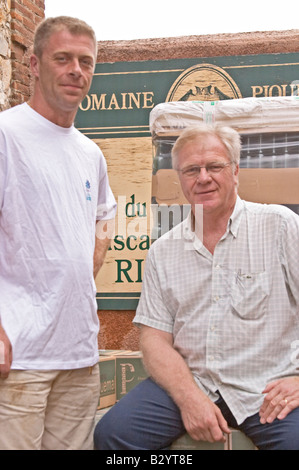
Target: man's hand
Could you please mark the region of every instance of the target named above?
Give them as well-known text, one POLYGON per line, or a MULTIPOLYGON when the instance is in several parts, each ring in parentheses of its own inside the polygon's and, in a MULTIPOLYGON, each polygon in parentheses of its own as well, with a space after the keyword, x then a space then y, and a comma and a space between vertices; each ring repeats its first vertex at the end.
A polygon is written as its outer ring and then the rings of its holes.
POLYGON ((0 324, 0 377, 1 379, 5 379, 8 377, 11 366, 12 360, 12 347, 10 342, 4 330, 0 324))
POLYGON ((167 332, 143 325, 141 329, 141 346, 145 366, 149 374, 172 398, 180 410, 182 419, 186 430, 193 439, 211 442, 221 441, 225 442, 224 433, 230 433, 228 426, 220 410, 197 385, 191 372, 184 359, 173 347, 173 338, 172 334, 167 332))
POLYGON ((276 418, 283 419, 295 408, 299 407, 299 377, 291 377, 283 378, 273 382, 269 383, 263 392, 266 394, 265 398, 260 410, 260 422, 263 424, 268 423, 272 423, 276 418))
POLYGON ((112 220, 108 220, 98 221, 96 225, 96 229, 95 246, 93 260, 93 274, 95 279, 101 268, 104 262, 106 254, 111 242, 112 237, 113 238, 115 220, 111 219, 112 220))
POLYGON ((185 406, 181 408, 181 413, 184 425, 188 433, 193 439, 202 441, 213 442, 225 442, 224 432, 228 434, 231 432, 219 408, 206 396, 200 393, 200 398, 197 402, 193 401, 186 404, 186 408, 185 406))

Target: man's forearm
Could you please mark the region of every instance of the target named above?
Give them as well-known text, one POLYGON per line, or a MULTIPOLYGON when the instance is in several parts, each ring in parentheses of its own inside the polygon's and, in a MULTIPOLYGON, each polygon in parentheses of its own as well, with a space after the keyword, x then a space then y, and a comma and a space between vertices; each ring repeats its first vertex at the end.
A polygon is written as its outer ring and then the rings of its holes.
POLYGON ((95 279, 101 268, 104 262, 107 251, 110 245, 110 240, 105 238, 106 239, 100 239, 96 238, 95 245, 94 255, 93 260, 93 267, 94 265, 93 271, 94 279, 95 279))
POLYGON ((113 236, 114 228, 114 220, 103 221, 98 221, 96 225, 96 230, 95 245, 93 261, 94 266, 93 273, 95 279, 103 264, 109 247, 113 236))
POLYGON ((143 355, 144 363, 146 369, 150 375, 172 398, 180 409, 186 399, 186 394, 202 393, 195 381, 188 366, 180 354, 172 347, 170 336, 159 333, 155 335, 155 330, 146 327, 146 329, 143 328, 141 332, 141 347, 143 355))
POLYGON ((228 426, 220 410, 197 385, 188 366, 181 355, 173 348, 171 335, 149 327, 142 327, 141 334, 141 348, 143 353, 145 366, 152 378, 156 382, 169 394, 180 410, 182 419, 186 430, 194 439, 212 442, 217 441, 225 441, 224 433, 230 433, 228 426))
POLYGON ((10 341, 5 332, 1 324, 0 325, 0 378, 4 379, 8 377, 11 366, 12 360, 12 347, 10 341))

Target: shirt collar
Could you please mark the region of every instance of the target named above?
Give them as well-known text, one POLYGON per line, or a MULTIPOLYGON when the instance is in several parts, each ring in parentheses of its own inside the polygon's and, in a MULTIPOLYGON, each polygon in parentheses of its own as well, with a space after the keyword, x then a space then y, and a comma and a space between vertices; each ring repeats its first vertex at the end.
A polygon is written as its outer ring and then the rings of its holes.
POLYGON ((244 208, 244 202, 239 198, 241 197, 237 196, 236 203, 233 211, 229 221, 229 228, 233 236, 234 236, 236 239, 243 212, 244 208))
MULTIPOLYGON (((237 196, 236 202, 228 223, 227 231, 230 231, 234 237, 236 237, 241 220, 242 215, 244 207, 243 201, 237 196)), ((195 242, 196 241, 202 245, 202 242, 197 238, 193 229, 192 214, 191 209, 189 213, 183 224, 184 224, 183 229, 184 239, 195 242)))

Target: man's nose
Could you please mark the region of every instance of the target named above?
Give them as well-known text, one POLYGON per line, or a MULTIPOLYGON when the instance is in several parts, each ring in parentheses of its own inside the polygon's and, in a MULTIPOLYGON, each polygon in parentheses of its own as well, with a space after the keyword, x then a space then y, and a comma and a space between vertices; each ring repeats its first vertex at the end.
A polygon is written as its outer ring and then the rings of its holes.
POLYGON ((205 167, 202 167, 197 175, 196 180, 196 181, 200 183, 204 183, 208 181, 210 181, 211 177, 209 173, 206 169, 205 167))
POLYGON ((82 71, 81 67, 80 62, 77 58, 75 58, 71 61, 70 66, 69 73, 75 76, 80 76, 82 75, 82 71))

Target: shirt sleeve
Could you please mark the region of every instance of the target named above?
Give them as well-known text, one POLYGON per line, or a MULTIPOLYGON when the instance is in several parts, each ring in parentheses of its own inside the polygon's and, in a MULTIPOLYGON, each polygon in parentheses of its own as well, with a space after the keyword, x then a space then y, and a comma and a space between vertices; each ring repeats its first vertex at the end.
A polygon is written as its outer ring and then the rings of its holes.
POLYGON ((283 220, 281 229, 280 246, 280 252, 287 286, 289 291, 292 295, 292 302, 296 303, 298 312, 299 314, 299 265, 298 261, 299 257, 299 216, 289 209, 287 209, 286 216, 283 220))
POLYGON ((98 194, 97 215, 96 217, 97 221, 102 220, 107 220, 114 219, 115 217, 117 205, 109 183, 109 180, 107 170, 107 164, 101 152, 101 157, 99 169, 100 172, 99 177, 99 189, 98 194))
POLYGON ((143 277, 141 298, 140 299, 133 322, 138 326, 142 324, 148 326, 170 333, 173 333, 173 317, 167 308, 163 299, 163 295, 161 291, 161 285, 158 272, 155 265, 155 260, 153 246, 152 246, 148 254, 143 277))

